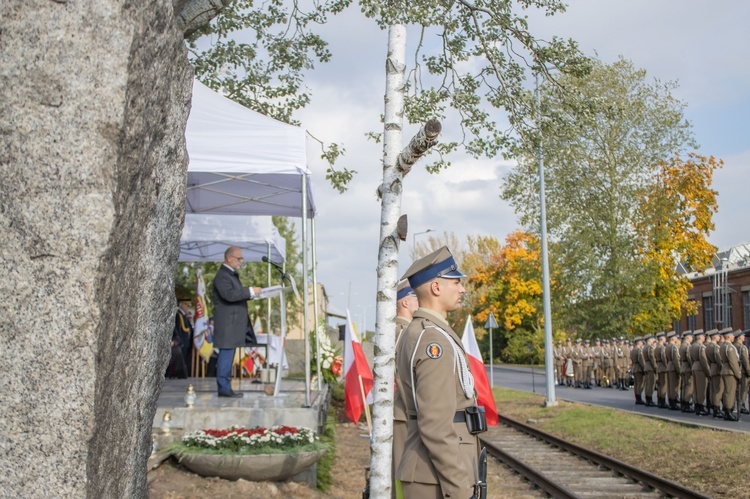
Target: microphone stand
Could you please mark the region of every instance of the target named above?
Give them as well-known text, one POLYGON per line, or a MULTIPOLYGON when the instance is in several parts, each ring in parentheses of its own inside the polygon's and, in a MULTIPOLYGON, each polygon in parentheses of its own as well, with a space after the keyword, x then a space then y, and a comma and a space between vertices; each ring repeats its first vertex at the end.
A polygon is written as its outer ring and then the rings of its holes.
MULTIPOLYGON (((285 349, 286 327, 286 309, 284 285, 285 285, 291 282, 291 277, 284 271, 282 267, 264 257, 263 260, 271 265, 280 273, 282 281, 282 287, 280 295, 281 347, 278 359, 274 389, 274 396, 280 395, 282 372, 283 374, 283 364, 285 349)), ((268 334, 271 334, 270 329, 268 334)))

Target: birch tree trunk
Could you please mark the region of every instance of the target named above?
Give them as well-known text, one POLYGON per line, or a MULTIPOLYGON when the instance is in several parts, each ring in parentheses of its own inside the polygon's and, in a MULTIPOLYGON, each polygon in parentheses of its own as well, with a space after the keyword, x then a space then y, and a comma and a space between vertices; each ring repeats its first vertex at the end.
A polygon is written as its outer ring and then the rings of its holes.
POLYGON ((381 225, 377 272, 376 329, 374 340, 374 382, 373 433, 371 443, 370 484, 371 498, 391 498, 391 476, 393 416, 393 383, 395 371, 394 351, 395 344, 396 291, 398 275, 398 248, 397 223, 400 215, 403 173, 397 167, 397 159, 402 147, 402 126, 403 122, 406 31, 404 25, 390 25, 388 40, 388 51, 386 63, 386 88, 384 118, 384 132, 383 181, 379 189, 381 196, 381 225))

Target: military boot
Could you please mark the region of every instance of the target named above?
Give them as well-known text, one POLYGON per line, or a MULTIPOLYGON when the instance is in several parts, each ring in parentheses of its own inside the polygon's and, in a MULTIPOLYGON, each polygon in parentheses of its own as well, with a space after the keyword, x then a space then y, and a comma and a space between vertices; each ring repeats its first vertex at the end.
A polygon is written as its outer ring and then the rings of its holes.
POLYGON ((710 415, 710 411, 709 410, 706 406, 702 405, 700 405, 700 410, 699 414, 698 412, 695 413, 701 416, 706 416, 710 415))
POLYGON ((713 417, 716 418, 722 418, 723 416, 722 411, 720 411, 719 407, 715 406, 713 406, 713 417))
POLYGON ((671 399, 669 402, 669 409, 672 410, 680 410, 680 408, 678 406, 678 401, 675 399, 671 399))
POLYGON ((642 399, 641 395, 637 394, 635 396, 635 404, 638 405, 645 405, 644 401, 642 399))
POLYGON ((647 407, 655 407, 656 405, 653 401, 652 397, 647 397, 645 402, 647 407))
POLYGON ((737 421, 739 420, 738 416, 734 414, 732 410, 724 409, 724 420, 731 421, 737 421))

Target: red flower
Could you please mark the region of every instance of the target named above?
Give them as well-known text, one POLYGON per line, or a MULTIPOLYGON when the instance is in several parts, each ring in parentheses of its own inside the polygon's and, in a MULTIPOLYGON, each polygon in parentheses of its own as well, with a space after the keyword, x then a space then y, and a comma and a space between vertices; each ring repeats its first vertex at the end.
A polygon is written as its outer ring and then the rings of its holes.
POLYGON ((333 362, 331 366, 331 372, 336 376, 340 376, 342 371, 342 361, 341 357, 335 357, 333 362))

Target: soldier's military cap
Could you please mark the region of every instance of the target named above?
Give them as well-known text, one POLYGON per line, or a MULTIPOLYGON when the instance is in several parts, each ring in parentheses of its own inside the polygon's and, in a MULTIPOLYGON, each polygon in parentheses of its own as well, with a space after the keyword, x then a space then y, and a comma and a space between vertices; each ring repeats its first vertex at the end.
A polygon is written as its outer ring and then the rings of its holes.
POLYGON ((410 285, 408 280, 404 278, 399 284, 397 290, 397 300, 400 300, 409 296, 415 296, 415 293, 413 289, 410 285))
POLYGON ((741 336, 746 335, 746 331, 745 331, 738 329, 735 332, 735 338, 739 338, 741 336))
POLYGON ((720 330, 719 333, 720 334, 724 336, 731 335, 729 334, 734 335, 734 330, 730 327, 720 330))
POLYGON ((669 331, 666 336, 670 339, 676 336, 677 335, 675 331, 669 331))
POLYGON ((628 339, 624 340, 624 342, 627 346, 628 345, 630 344, 630 340, 626 340, 628 339))
POLYGON ((683 339, 687 337, 688 336, 693 336, 694 334, 693 332, 688 330, 682 333, 682 337, 683 339))
POLYGON ((562 345, 562 341, 559 341, 559 340, 555 343, 559 346, 560 345, 562 345))
POLYGON ((633 341, 634 341, 634 343, 640 342, 643 341, 643 338, 639 336, 636 336, 633 341))
POLYGON ((698 329, 693 332, 693 333, 695 337, 701 336, 705 336, 705 332, 701 329, 698 329))
POLYGON ((585 339, 587 340, 584 340, 585 345, 586 344, 590 344, 590 340, 589 339, 585 339))
POLYGON ((579 338, 578 337, 575 341, 576 345, 577 344, 581 343, 581 339, 579 338))
POLYGON ((749 328, 745 330, 743 330, 743 332, 744 334, 749 335, 750 335, 750 328, 749 328))
POLYGON ((601 342, 600 338, 596 338, 595 341, 599 342, 600 340, 601 342))
POLYGON ((607 344, 609 344, 609 340, 608 339, 604 339, 603 341, 602 339, 602 343, 607 344))
POLYGON ((567 342, 571 342, 573 341, 569 338, 566 338, 566 344, 567 342))
POLYGON ((448 278, 459 279, 466 276, 460 272, 450 250, 444 245, 443 247, 414 262, 405 273, 402 279, 408 279, 410 286, 414 289, 437 278, 448 278))
POLYGON ((661 331, 656 334, 656 338, 666 337, 664 336, 666 336, 665 332, 661 331))
POLYGON ((619 339, 619 341, 625 341, 625 339, 622 335, 619 339))
POLYGON ((653 338, 653 335, 649 334, 645 335, 647 336, 644 336, 643 340, 646 341, 647 341, 653 338))
POLYGON ((706 334, 708 337, 712 337, 720 333, 719 332, 717 329, 711 329, 713 330, 709 330, 706 334))

